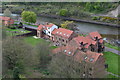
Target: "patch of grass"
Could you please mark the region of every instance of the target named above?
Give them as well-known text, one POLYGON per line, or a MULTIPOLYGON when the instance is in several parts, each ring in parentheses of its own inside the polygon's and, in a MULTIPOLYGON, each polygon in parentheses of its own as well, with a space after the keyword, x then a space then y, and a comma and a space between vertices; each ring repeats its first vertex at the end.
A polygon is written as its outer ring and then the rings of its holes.
MULTIPOLYGON (((118 58, 120 58, 120 56, 114 53, 110 52, 103 52, 104 56, 106 60, 107 65, 108 63, 108 67, 107 71, 112 72, 114 74, 120 75, 120 72, 118 70, 118 58)), ((119 66, 120 66, 120 65, 119 64, 119 66)))
POLYGON ((52 49, 59 48, 57 46, 53 46, 49 47, 52 49))
POLYGON ((86 34, 79 34, 79 35, 84 37, 88 35, 86 34))
POLYGON ((106 76, 108 77, 106 78, 119 78, 110 74, 106 76))
POLYGON ((7 36, 11 36, 20 35, 22 34, 31 32, 31 31, 20 29, 13 29, 7 28, 5 29, 7 36))
POLYGON ((38 38, 40 39, 36 39, 31 36, 29 37, 25 37, 24 40, 25 42, 32 45, 33 46, 37 45, 39 43, 47 43, 44 39, 38 38))
POLYGON ((120 47, 116 46, 111 45, 113 44, 105 43, 105 46, 110 48, 115 49, 120 51, 120 47))

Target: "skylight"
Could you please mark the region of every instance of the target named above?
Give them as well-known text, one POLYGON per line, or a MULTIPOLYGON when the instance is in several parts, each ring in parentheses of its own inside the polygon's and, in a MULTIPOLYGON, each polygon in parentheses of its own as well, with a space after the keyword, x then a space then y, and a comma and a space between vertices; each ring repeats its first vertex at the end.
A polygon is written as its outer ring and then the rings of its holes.
POLYGON ((68 52, 69 56, 71 53, 72 52, 68 52))
POLYGON ((86 60, 88 58, 87 55, 84 59, 86 60))
POLYGON ((64 50, 65 53, 67 50, 64 50))
POLYGON ((91 62, 95 59, 93 58, 91 58, 90 61, 91 62))
POLYGON ((62 34, 62 32, 59 33, 62 34))

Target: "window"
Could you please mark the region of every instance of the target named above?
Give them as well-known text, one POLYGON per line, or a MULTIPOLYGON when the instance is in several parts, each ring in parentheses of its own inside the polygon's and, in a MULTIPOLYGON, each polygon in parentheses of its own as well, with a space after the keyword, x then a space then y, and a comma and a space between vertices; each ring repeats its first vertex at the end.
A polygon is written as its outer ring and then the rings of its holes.
POLYGON ((55 32, 58 33, 60 32, 55 32))
POLYGON ((93 58, 91 58, 90 61, 91 62, 95 59, 93 58))
POLYGON ((65 33, 64 35, 66 35, 65 33))
POLYGON ((64 39, 61 40, 64 42, 64 39))
POLYGON ((92 71, 92 68, 89 68, 90 71, 92 71))
POLYGON ((67 52, 67 50, 64 50, 64 52, 67 52))
POLYGON ((71 53, 72 52, 68 52, 69 56, 71 53))
POLYGON ((88 58, 87 55, 84 59, 86 60, 88 58))
POLYGON ((50 34, 50 31, 47 32, 50 34))
POLYGON ((62 34, 62 32, 59 33, 62 34))

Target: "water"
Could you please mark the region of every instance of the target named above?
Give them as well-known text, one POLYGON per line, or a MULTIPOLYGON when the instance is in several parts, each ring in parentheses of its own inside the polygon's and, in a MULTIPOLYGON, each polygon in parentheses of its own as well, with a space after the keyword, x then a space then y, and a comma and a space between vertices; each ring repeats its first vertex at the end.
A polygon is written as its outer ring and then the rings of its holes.
MULTIPOLYGON (((19 16, 16 14, 10 14, 13 16, 19 16)), ((1 14, 0 12, 0 16, 3 16, 2 12, 1 14)))

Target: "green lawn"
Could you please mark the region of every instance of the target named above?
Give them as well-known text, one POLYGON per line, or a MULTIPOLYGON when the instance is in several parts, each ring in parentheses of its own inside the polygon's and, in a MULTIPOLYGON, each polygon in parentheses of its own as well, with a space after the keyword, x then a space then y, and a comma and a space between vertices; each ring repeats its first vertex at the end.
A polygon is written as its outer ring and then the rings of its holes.
POLYGON ((33 36, 29 36, 31 37, 25 37, 24 40, 25 42, 30 44, 34 46, 38 44, 39 43, 49 43, 47 42, 43 39, 39 39, 41 38, 37 39, 33 38, 33 36))
POLYGON ((111 45, 112 44, 106 43, 105 42, 105 46, 111 48, 115 49, 120 51, 120 47, 111 45))
MULTIPOLYGON (((31 36, 29 37, 25 37, 24 40, 25 42, 32 45, 33 46, 37 45, 39 43, 47 43, 49 45, 51 43, 46 41, 46 40, 39 38, 40 39, 36 39, 31 36)), ((50 46, 50 50, 51 49, 59 48, 57 46, 50 46)))
POLYGON ((108 69, 106 70, 115 74, 120 75, 120 72, 118 70, 118 58, 120 58, 120 56, 111 52, 103 52, 104 56, 106 60, 107 65, 108 63, 108 69))
POLYGON ((57 46, 53 46, 49 47, 52 49, 59 48, 57 46))

